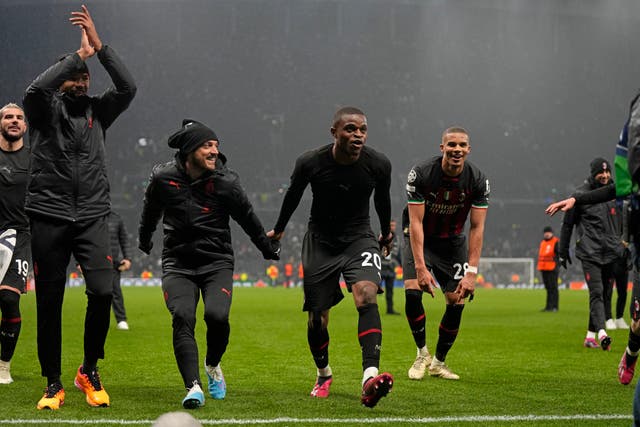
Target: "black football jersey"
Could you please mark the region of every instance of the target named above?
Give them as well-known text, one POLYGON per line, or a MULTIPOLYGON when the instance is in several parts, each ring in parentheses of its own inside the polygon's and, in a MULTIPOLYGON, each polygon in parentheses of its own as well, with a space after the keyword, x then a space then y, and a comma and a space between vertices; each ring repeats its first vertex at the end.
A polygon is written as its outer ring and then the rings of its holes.
POLYGON ((0 150, 0 230, 11 228, 24 231, 29 229, 29 223, 24 209, 25 201, 25 194, 28 178, 29 156, 29 150, 24 145, 21 149, 11 152, 0 150))
POLYGON ((406 186, 409 205, 414 204, 425 204, 425 212, 423 224, 425 237, 433 237, 446 238, 456 236, 462 233, 471 207, 487 209, 490 189, 489 182, 485 175, 473 164, 466 160, 461 174, 455 177, 447 176, 442 169, 442 157, 439 156, 414 166, 409 173, 406 186))

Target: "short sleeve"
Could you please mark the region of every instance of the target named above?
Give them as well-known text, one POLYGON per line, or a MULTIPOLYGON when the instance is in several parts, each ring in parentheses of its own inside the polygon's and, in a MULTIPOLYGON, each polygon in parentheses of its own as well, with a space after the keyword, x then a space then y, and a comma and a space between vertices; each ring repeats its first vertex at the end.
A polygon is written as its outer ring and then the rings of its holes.
POLYGON ((481 173, 475 183, 474 190, 474 195, 472 203, 472 208, 479 208, 484 209, 488 208, 489 201, 490 187, 489 181, 487 177, 482 174, 481 173))
POLYGON ((408 204, 425 204, 425 199, 424 195, 420 191, 420 184, 422 177, 420 171, 417 167, 413 167, 410 171, 407 178, 407 183, 406 188, 407 194, 408 204))

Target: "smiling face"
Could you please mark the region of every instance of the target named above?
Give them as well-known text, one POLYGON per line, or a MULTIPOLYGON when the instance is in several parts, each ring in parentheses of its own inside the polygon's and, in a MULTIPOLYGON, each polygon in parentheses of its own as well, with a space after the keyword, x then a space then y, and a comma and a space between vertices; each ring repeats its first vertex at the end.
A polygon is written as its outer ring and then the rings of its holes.
POLYGON ((84 72, 80 72, 73 75, 69 80, 65 80, 60 87, 60 91, 76 97, 82 96, 87 94, 89 89, 90 83, 90 77, 88 73, 84 72))
POLYGON ((606 185, 610 182, 611 178, 611 174, 610 170, 607 169, 602 171, 595 175, 594 179, 600 184, 604 186, 605 185, 606 185))
POLYGON ((367 136, 367 120, 365 116, 360 114, 345 114, 337 121, 331 129, 331 133, 334 139, 333 155, 337 162, 343 164, 349 164, 357 161, 366 142, 367 136))
POLYGON ((456 176, 462 172, 465 160, 470 151, 469 137, 467 133, 460 131, 452 131, 443 133, 442 142, 440 145, 440 149, 443 154, 442 163, 442 168, 447 175, 456 176))
POLYGON ((186 161, 186 165, 187 173, 194 179, 206 172, 215 170, 217 158, 219 153, 218 146, 218 141, 214 140, 209 140, 200 145, 196 150, 188 154, 186 161))
POLYGON ((14 107, 4 107, 0 112, 0 133, 3 139, 8 142, 11 143, 18 141, 24 136, 27 126, 24 113, 22 109, 14 107))

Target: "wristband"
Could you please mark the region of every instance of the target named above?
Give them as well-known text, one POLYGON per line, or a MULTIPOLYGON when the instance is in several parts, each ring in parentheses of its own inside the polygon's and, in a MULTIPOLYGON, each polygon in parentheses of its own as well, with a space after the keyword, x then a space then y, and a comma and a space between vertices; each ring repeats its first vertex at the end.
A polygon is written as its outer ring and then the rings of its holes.
POLYGON ((470 273, 477 274, 478 272, 478 267, 476 266, 467 266, 467 268, 465 270, 465 275, 466 273, 470 273))

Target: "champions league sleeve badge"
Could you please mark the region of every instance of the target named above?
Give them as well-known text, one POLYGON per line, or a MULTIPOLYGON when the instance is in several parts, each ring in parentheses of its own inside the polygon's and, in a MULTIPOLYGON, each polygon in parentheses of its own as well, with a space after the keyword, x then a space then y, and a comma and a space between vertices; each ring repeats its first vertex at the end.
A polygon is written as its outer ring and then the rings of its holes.
POLYGON ((407 181, 408 183, 412 183, 416 180, 417 176, 417 175, 414 169, 411 169, 408 175, 407 181))

